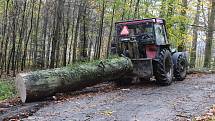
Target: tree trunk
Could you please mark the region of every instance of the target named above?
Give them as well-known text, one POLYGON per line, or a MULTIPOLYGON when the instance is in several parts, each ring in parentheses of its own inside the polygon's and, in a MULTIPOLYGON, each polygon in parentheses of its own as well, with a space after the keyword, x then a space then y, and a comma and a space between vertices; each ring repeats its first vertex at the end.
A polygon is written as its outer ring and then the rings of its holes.
MULTIPOLYGON (((187 16, 188 5, 188 1, 186 0, 182 0, 182 8, 181 15, 185 17, 187 16)), ((185 42, 186 44, 185 39, 187 38, 183 38, 182 42, 180 43, 178 47, 178 51, 180 52, 185 50, 185 42)), ((181 29, 182 34, 186 34, 187 33, 186 26, 183 22, 180 26, 180 31, 181 29)))
MULTIPOLYGON (((73 40, 74 36, 74 32, 75 20, 75 16, 74 18, 75 14, 75 8, 77 7, 74 6, 73 10, 72 14, 73 12, 72 17, 72 22, 71 29, 72 27, 71 34, 71 39, 69 49, 69 55, 68 60, 68 64, 70 64, 72 51, 73 50, 72 46, 73 48, 73 42, 74 38, 73 40)), ((75 2, 76 4, 76 0, 75 0, 75 2)))
POLYGON ((125 13, 126 10, 125 8, 127 3, 127 2, 128 1, 124 0, 123 10, 122 11, 121 20, 124 20, 125 15, 126 11, 125 13))
POLYGON ((24 46, 24 50, 22 58, 21 69, 23 71, 26 65, 26 59, 27 55, 28 45, 30 38, 33 26, 34 11, 35 2, 36 1, 32 0, 32 1, 31 5, 32 3, 31 13, 30 26, 29 31, 27 35, 25 45, 24 46))
MULTIPOLYGON (((110 30, 108 39, 108 43, 107 52, 106 50, 107 57, 108 57, 111 45, 112 40, 111 42, 112 37, 113 25, 114 18, 115 12, 116 4, 114 1, 114 4, 112 12, 111 23, 110 22, 111 26, 110 24, 110 30)), ((131 1, 132 1, 133 0, 131 0, 131 1)))
POLYGON ((210 67, 211 57, 212 46, 213 34, 214 23, 215 15, 215 3, 213 0, 212 2, 212 6, 209 19, 208 24, 208 29, 206 39, 205 54, 205 58, 204 67, 210 67))
MULTIPOLYGON (((130 1, 129 5, 130 3, 129 8, 129 12, 127 18, 129 19, 133 17, 131 17, 132 15, 131 16, 132 12, 132 6, 133 8, 132 4, 133 6, 133 0, 130 0, 130 1)), ((115 9, 115 1, 114 4, 114 8, 113 9, 115 9)), ((113 10, 113 11, 114 11, 115 10, 113 10)))
POLYGON ((66 23, 66 26, 64 23, 64 28, 63 26, 64 30, 64 38, 63 53, 63 66, 66 66, 67 62, 67 57, 68 43, 69 35, 70 21, 70 17, 69 17, 71 9, 70 11, 70 2, 69 5, 67 9, 67 17, 66 15, 67 18, 65 23, 66 23))
POLYGON ((106 5, 105 4, 105 0, 103 0, 102 6, 102 10, 100 18, 99 31, 98 40, 97 49, 96 58, 99 59, 101 54, 101 50, 103 35, 103 31, 104 19, 105 9, 106 5))
POLYGON ((44 12, 45 15, 43 17, 43 26, 42 33, 43 31, 42 35, 43 34, 42 50, 41 54, 42 52, 42 60, 41 67, 44 68, 46 64, 45 61, 46 63, 46 58, 49 58, 45 56, 46 54, 46 40, 48 33, 47 34, 48 30, 47 31, 48 27, 48 23, 49 19, 50 16, 48 12, 49 8, 48 7, 47 8, 48 4, 47 2, 45 6, 43 13, 44 12))
POLYGON ((16 51, 15 53, 16 49, 16 36, 17 22, 16 23, 17 15, 17 8, 18 6, 15 0, 13 4, 14 9, 13 7, 13 12, 12 27, 12 44, 11 55, 12 63, 11 61, 12 65, 12 68, 11 68, 13 72, 13 76, 17 75, 16 74, 16 62, 15 58, 16 54, 15 55, 16 51))
POLYGON ((86 16, 87 12, 86 14, 86 6, 85 8, 83 18, 83 41, 82 52, 81 56, 85 59, 87 56, 87 42, 88 44, 87 39, 87 33, 88 29, 86 24, 87 24, 86 20, 87 22, 86 16))
POLYGON ((81 15, 82 13, 81 12, 82 6, 79 6, 78 11, 77 19, 76 22, 77 20, 75 27, 74 37, 73 44, 73 52, 72 61, 73 63, 76 62, 77 56, 77 52, 76 52, 77 50, 77 46, 78 40, 77 41, 78 37, 78 32, 80 24, 81 15))
POLYGON ((22 15, 21 26, 19 34, 19 38, 17 50, 15 51, 17 51, 16 54, 16 63, 17 71, 19 71, 20 61, 21 60, 22 46, 24 35, 24 31, 26 26, 25 25, 25 17, 27 4, 27 0, 25 0, 24 3, 22 15))
POLYGON ((56 50, 59 51, 58 49, 58 45, 60 40, 58 40, 62 38, 60 38, 61 34, 60 36, 61 32, 60 34, 61 30, 62 16, 62 12, 64 5, 64 1, 60 0, 58 0, 57 3, 57 8, 55 12, 57 18, 56 19, 56 25, 53 26, 56 26, 54 30, 54 33, 52 43, 51 57, 50 68, 54 68, 57 64, 55 64, 56 62, 56 50))
POLYGON ((198 32, 198 28, 197 27, 199 24, 200 8, 200 4, 201 2, 202 1, 198 0, 197 9, 197 10, 194 21, 193 34, 192 48, 191 51, 190 63, 190 67, 193 68, 195 67, 196 57, 196 52, 197 44, 198 32))
POLYGON ((6 40, 5 44, 6 43, 8 42, 8 37, 5 38, 7 29, 8 27, 8 22, 7 24, 8 18, 8 7, 9 9, 8 5, 9 7, 9 1, 11 0, 7 0, 5 4, 6 4, 5 10, 4 13, 3 23, 2 28, 3 26, 2 35, 2 39, 0 47, 1 48, 0 55, 1 53, 0 62, 1 70, 0 77, 3 73, 4 67, 5 64, 6 66, 6 61, 5 61, 7 57, 5 53, 3 52, 7 50, 6 45, 4 48, 4 41, 6 40))
MULTIPOLYGON (((135 7, 134 15, 134 19, 136 19, 136 18, 138 14, 137 14, 139 10, 139 6, 140 0, 137 0, 135 7)), ((138 17, 139 19, 139 16, 138 17)))
POLYGON ((41 40, 38 39, 38 35, 40 20, 40 13, 42 4, 42 0, 39 1, 39 6, 37 16, 37 20, 35 30, 35 34, 33 42, 34 44, 34 52, 33 63, 33 67, 36 68, 40 67, 41 69, 41 62, 40 64, 41 60, 41 53, 38 53, 38 49, 39 47, 37 46, 40 46, 40 49, 42 45, 41 44, 41 40), (40 44, 39 42, 40 40, 40 44), (38 57, 39 55, 39 59, 38 57))
POLYGON ((62 68, 58 68, 50 70, 45 70, 32 72, 28 73, 24 73, 17 75, 16 80, 16 86, 17 88, 22 101, 23 102, 35 101, 41 99, 43 99, 48 96, 51 96, 57 93, 64 92, 72 91, 80 89, 100 83, 104 81, 108 81, 113 80, 120 78, 125 75, 132 72, 133 67, 132 63, 130 59, 121 57, 122 58, 108 59, 104 61, 97 61, 80 65, 72 65, 62 68))

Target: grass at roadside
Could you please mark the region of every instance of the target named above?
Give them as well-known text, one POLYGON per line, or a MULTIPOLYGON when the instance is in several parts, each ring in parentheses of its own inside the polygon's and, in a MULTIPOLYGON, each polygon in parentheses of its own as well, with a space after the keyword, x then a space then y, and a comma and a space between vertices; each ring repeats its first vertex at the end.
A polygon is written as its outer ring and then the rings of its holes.
POLYGON ((0 80, 0 101, 11 98, 16 95, 15 87, 13 81, 8 81, 0 80))

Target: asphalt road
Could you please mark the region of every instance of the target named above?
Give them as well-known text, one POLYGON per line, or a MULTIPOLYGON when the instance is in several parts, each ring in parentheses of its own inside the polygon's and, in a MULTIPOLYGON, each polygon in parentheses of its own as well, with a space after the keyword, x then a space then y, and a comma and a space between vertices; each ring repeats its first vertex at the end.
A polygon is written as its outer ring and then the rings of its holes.
POLYGON ((31 116, 22 120, 31 121, 96 121, 160 121, 173 121, 177 120, 181 121, 185 120, 190 119, 203 113, 211 106, 215 103, 215 74, 211 74, 205 75, 195 74, 197 75, 189 75, 184 81, 180 82, 175 82, 170 86, 160 87, 151 82, 145 83, 140 83, 125 87, 117 87, 112 84, 102 84, 98 86, 91 88, 100 91, 95 93, 89 93, 72 96, 64 100, 52 102, 51 104, 47 106, 42 108, 35 113, 31 116))

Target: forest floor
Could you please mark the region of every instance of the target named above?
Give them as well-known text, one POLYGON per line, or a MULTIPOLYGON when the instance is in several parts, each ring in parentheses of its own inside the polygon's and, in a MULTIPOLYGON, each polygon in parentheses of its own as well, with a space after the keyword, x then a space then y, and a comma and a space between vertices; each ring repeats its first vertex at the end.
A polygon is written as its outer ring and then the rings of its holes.
POLYGON ((47 101, 28 103, 24 104, 18 103, 11 106, 11 102, 7 103, 0 103, 0 120, 7 118, 21 118, 25 121, 60 121, 64 120, 77 121, 114 121, 112 120, 121 121, 169 121, 176 120, 183 121, 190 120, 197 116, 201 115, 207 112, 215 102, 215 74, 192 74, 187 76, 186 80, 179 82, 174 82, 171 86, 161 87, 157 86, 152 82, 146 82, 142 83, 134 84, 130 86, 118 87, 111 83, 105 83, 97 85, 96 86, 87 88, 81 91, 75 92, 68 94, 58 94, 54 96, 47 101))

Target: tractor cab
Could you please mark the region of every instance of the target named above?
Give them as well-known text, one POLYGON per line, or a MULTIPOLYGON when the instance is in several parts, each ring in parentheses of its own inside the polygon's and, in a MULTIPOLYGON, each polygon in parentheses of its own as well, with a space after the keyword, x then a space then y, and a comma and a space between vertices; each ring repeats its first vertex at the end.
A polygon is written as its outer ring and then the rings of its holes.
POLYGON ((165 20, 163 19, 158 19, 154 18, 152 19, 148 19, 129 21, 121 22, 117 22, 116 25, 116 36, 115 41, 117 41, 119 47, 118 52, 122 54, 122 52, 125 56, 136 59, 139 58, 155 58, 156 55, 155 50, 157 47, 155 46, 160 46, 169 45, 169 43, 167 39, 167 36, 165 24, 165 20), (135 51, 135 53, 133 52, 130 51, 135 51))

